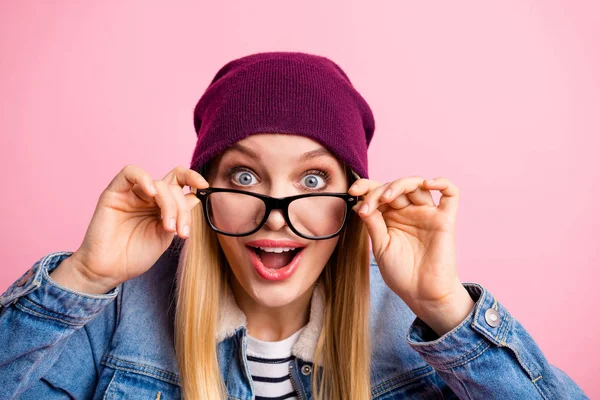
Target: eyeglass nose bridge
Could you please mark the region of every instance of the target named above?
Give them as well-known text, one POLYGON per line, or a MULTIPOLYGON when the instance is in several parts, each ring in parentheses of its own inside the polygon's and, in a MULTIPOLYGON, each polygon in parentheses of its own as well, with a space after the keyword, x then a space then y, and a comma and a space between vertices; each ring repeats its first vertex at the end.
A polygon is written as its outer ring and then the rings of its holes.
POLYGON ((271 198, 272 200, 271 205, 271 209, 274 210, 278 210, 285 211, 288 207, 290 202, 289 198, 271 198))
POLYGON ((289 223, 288 218, 288 209, 290 202, 290 198, 277 198, 271 197, 266 204, 266 208, 264 220, 266 221, 269 217, 272 211, 276 210, 280 210, 283 216, 287 223, 289 223))

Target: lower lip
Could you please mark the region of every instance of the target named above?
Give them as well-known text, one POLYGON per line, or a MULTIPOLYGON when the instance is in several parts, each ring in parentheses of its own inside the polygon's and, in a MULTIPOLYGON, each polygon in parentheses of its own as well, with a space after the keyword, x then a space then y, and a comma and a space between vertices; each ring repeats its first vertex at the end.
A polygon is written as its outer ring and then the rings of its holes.
POLYGON ((251 261, 254 267, 257 272, 263 279, 271 281, 279 281, 284 280, 288 278, 294 273, 298 266, 302 258, 304 248, 298 252, 289 264, 281 268, 277 269, 272 269, 265 267, 254 250, 248 247, 249 252, 251 261))

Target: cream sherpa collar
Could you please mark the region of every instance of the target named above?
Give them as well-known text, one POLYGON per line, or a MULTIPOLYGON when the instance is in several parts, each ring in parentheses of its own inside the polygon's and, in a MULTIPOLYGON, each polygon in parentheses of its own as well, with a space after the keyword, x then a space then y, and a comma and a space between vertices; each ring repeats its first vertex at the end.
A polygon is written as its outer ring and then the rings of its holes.
MULTIPOLYGON (((292 349, 292 354, 302 360, 314 363, 314 354, 323 323, 323 315, 325 306, 324 293, 321 284, 316 284, 311 300, 309 321, 297 340, 292 349)), ((238 307, 230 287, 227 285, 227 290, 221 301, 219 320, 217 331, 217 342, 220 342, 234 335, 239 328, 246 325, 246 317, 242 310, 238 307)))

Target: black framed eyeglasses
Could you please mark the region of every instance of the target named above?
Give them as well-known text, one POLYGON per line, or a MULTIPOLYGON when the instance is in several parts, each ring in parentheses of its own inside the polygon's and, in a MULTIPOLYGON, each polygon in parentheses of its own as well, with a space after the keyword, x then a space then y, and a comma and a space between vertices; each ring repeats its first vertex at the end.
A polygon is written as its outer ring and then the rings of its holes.
POLYGON ((313 240, 320 240, 335 237, 340 233, 347 220, 350 210, 359 200, 359 196, 353 196, 347 193, 312 193, 296 195, 282 198, 276 198, 261 194, 236 189, 220 188, 209 188, 196 190, 196 196, 201 200, 206 221, 213 230, 224 235, 240 237, 250 235, 258 231, 266 222, 272 210, 281 210, 287 224, 294 233, 303 238, 313 240))

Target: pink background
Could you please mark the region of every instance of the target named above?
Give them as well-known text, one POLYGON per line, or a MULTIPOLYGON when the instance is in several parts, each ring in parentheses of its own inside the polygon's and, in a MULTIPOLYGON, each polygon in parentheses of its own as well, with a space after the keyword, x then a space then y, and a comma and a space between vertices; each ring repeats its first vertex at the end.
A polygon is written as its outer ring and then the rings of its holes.
POLYGON ((489 289, 531 333, 549 360, 569 374, 592 398, 600 396, 598 285, 599 272, 598 233, 600 226, 598 175, 600 84, 600 9, 594 1, 439 2, 361 1, 242 1, 182 2, 169 6, 144 1, 98 2, 56 1, 21 2, 14 0, 0 4, 0 158, 3 172, 1 204, 3 265, 0 270, 0 293, 42 256, 56 250, 75 250, 80 244, 100 193, 125 164, 139 164, 159 180, 176 165, 188 166, 195 141, 191 109, 220 66, 234 58, 258 51, 295 50, 325 55, 340 64, 374 110, 377 128, 370 152, 371 178, 384 181, 412 175, 449 177, 462 190, 457 232, 459 273, 462 280, 479 282, 489 289))

